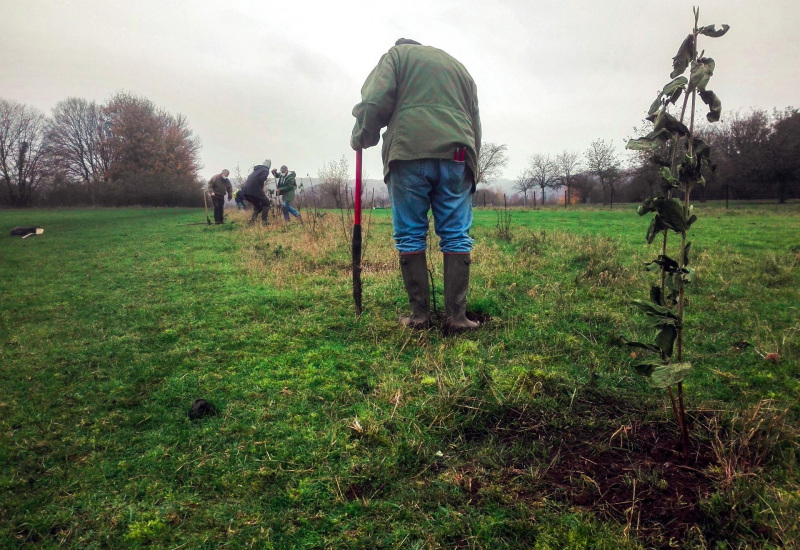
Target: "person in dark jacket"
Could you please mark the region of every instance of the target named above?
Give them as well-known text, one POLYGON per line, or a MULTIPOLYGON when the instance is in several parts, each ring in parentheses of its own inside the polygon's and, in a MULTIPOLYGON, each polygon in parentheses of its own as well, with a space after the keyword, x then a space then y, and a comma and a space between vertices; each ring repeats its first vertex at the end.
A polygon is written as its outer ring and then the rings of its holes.
POLYGON ((233 197, 235 202, 237 206, 237 210, 241 210, 246 209, 246 205, 245 201, 243 188, 239 188, 233 193, 233 197))
POLYGON ((297 186, 296 181, 296 173, 293 171, 289 171, 287 165, 282 165, 279 173, 275 168, 271 171, 276 180, 277 194, 282 198, 282 208, 285 221, 289 222, 289 213, 295 217, 299 218, 300 214, 291 204, 295 197, 295 190, 297 186))
POLYGON ((426 262, 426 236, 429 230, 428 211, 433 211, 435 233, 440 237, 440 248, 443 253, 446 326, 455 331, 476 329, 479 325, 466 317, 466 296, 468 290, 473 239, 468 235, 472 224, 471 194, 475 188, 475 177, 481 142, 481 129, 476 86, 465 66, 445 52, 407 39, 400 39, 380 60, 363 85, 360 102, 352 109, 356 122, 349 141, 354 150, 375 146, 380 140, 380 130, 384 127, 382 151, 384 178, 391 196, 395 245, 399 253, 399 262, 412 313, 400 319, 402 325, 414 328, 428 328, 430 320, 428 274, 426 262))
POLYGON ((209 180, 208 187, 208 191, 211 197, 213 206, 215 223, 220 224, 224 223, 224 217, 223 212, 226 192, 229 201, 232 197, 232 186, 228 178, 229 172, 226 168, 221 173, 214 176, 209 180))
POLYGON ((254 166, 253 172, 247 178, 243 190, 245 199, 253 205, 254 211, 248 225, 252 226, 260 213, 263 225, 268 224, 267 215, 271 203, 264 190, 265 184, 270 174, 271 160, 267 159, 262 164, 254 166))

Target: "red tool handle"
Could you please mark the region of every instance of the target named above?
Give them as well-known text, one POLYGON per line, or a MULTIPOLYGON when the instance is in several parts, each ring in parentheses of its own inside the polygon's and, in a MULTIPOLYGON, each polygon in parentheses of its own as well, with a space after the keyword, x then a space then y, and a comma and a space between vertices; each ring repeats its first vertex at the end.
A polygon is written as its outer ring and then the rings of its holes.
POLYGON ((355 186, 354 209, 354 225, 359 226, 361 225, 361 200, 362 178, 362 150, 358 149, 356 152, 356 177, 355 186))

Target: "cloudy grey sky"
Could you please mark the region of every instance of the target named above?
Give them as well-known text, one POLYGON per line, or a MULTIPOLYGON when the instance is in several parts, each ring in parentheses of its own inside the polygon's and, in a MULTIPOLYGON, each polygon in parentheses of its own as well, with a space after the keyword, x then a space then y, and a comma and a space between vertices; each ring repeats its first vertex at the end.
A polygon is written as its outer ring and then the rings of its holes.
MULTIPOLYGON (((121 89, 146 97, 173 113, 183 113, 201 139, 204 177, 240 164, 243 171, 267 157, 313 178, 325 163, 346 156, 353 170, 354 156, 349 146, 353 105, 358 102, 362 81, 395 39, 405 37, 444 49, 464 63, 477 82, 485 141, 507 143, 511 160, 504 176, 511 180, 524 168, 530 154, 585 150, 595 138, 611 139, 620 151, 671 71, 671 59, 693 24, 691 7, 698 1, 598 0, 425 0, 381 1, 131 0, 0 0, 0 97, 17 100, 48 112, 60 99, 75 96, 102 102, 121 89)), ((723 101, 723 110, 799 106, 800 73, 798 69, 800 4, 797 0, 707 0, 701 3, 700 25, 731 24, 730 33, 719 39, 701 38, 700 47, 718 63, 710 86, 723 101)), ((381 177, 380 148, 365 151, 365 170, 370 178, 381 177)))

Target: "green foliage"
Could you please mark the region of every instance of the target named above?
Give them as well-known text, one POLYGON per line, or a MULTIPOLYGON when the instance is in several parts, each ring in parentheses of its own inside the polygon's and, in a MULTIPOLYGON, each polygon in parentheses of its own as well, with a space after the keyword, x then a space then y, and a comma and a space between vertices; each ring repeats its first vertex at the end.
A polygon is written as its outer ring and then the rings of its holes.
MULTIPOLYGON (((329 227, 337 227, 333 214, 325 217, 314 240, 298 225, 245 228, 247 213, 230 213, 236 224, 185 226, 205 219, 202 210, 150 208, 5 211, 0 222, 4 237, 0 277, 0 548, 455 548, 652 548, 664 543, 646 537, 656 525, 645 521, 644 483, 639 478, 633 524, 629 530, 613 506, 566 500, 561 491, 579 487, 600 496, 589 477, 608 489, 580 460, 565 461, 565 439, 576 438, 573 449, 594 462, 604 449, 618 456, 608 473, 629 468, 626 451, 639 435, 656 429, 661 449, 672 428, 653 395, 641 395, 643 380, 624 364, 631 349, 606 345, 615 334, 633 333, 655 347, 624 308, 631 287, 647 288, 653 275, 639 268, 650 257, 641 245, 640 221, 629 204, 617 211, 577 205, 574 209, 515 210, 511 241, 496 240, 496 216, 491 210, 475 211, 474 283, 469 292, 469 308, 494 316, 480 332, 455 337, 398 330, 395 320, 407 305, 392 246, 390 211, 376 211, 365 261, 365 313, 359 321, 353 317, 347 246, 329 227), (197 396, 212 401, 221 414, 192 423, 185 414, 197 396), (10 239, 8 229, 29 223, 47 229, 41 237, 10 239), (551 473, 560 468, 566 479, 554 485, 551 473), (647 529, 635 529, 639 512, 647 529)), ((800 394, 800 353, 796 309, 800 296, 798 204, 779 213, 770 206, 741 206, 731 215, 717 205, 702 204, 692 255, 700 289, 724 279, 725 285, 693 295, 693 322, 704 327, 693 340, 692 390, 698 410, 739 409, 769 396, 782 410, 800 394), (783 342, 781 363, 765 365, 753 348, 783 342), (725 366, 727 377, 714 376, 708 357, 725 366), (750 340, 752 347, 737 351, 732 343, 750 340), (768 288, 763 277, 776 272, 768 288)), ((707 513, 690 529, 721 546, 792 547, 782 530, 797 519, 797 445, 789 440, 784 453, 771 453, 763 469, 746 471, 737 482, 761 488, 761 495, 724 494, 726 509, 707 513), (758 531, 740 511, 760 508, 758 531)), ((695 418, 698 443, 714 437, 702 429, 710 412, 695 418)), ((725 491, 716 482, 719 466, 708 466, 712 493, 725 491)), ((793 407, 785 424, 796 427, 800 409, 793 407)), ((659 497, 676 496, 672 484, 659 497)), ((673 544, 692 547, 684 537, 673 544)))
POLYGON ((717 37, 726 33, 729 27, 724 24, 719 32, 712 26, 698 28, 699 9, 694 8, 694 31, 684 39, 673 61, 672 81, 666 84, 648 111, 647 120, 653 123, 653 131, 645 137, 629 141, 627 148, 634 150, 651 150, 665 143, 671 143, 671 161, 669 165, 661 159, 653 159, 660 168, 662 182, 661 195, 646 199, 636 212, 641 216, 654 213, 644 238, 650 245, 660 236, 661 252, 654 261, 644 263, 647 270, 658 274, 659 284, 650 286, 649 300, 633 300, 634 305, 648 316, 650 328, 655 332, 654 344, 628 341, 628 345, 650 352, 657 353, 657 357, 636 363, 633 369, 647 378, 651 386, 658 388, 678 387, 679 407, 673 398, 673 408, 682 432, 684 453, 688 452, 688 439, 682 395, 682 383, 691 371, 690 363, 683 361, 683 341, 685 297, 683 288, 693 280, 694 271, 688 267, 691 243, 687 239, 687 233, 697 219, 690 202, 691 191, 696 186, 705 186, 703 169, 712 167, 709 145, 694 136, 694 116, 691 112, 689 127, 683 122, 689 98, 698 93, 710 110, 707 119, 712 122, 720 119, 721 103, 715 93, 705 90, 716 68, 715 60, 707 57, 697 57, 697 35, 717 37), (681 238, 676 260, 667 255, 669 233, 678 234, 681 238), (670 114, 668 110, 685 91, 684 100, 680 119, 670 114), (677 159, 681 147, 686 151, 678 164, 677 159), (689 79, 681 76, 690 66, 689 79))

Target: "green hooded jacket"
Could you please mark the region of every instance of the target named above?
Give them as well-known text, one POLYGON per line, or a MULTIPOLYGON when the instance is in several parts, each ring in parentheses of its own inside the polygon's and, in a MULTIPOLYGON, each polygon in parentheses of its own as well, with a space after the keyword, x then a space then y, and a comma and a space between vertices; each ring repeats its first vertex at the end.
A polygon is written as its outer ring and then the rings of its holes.
POLYGON ((284 202, 291 203, 295 197, 295 190, 297 186, 296 181, 296 174, 294 171, 290 171, 285 175, 279 172, 279 178, 277 184, 277 188, 284 202))
POLYGON ((474 176, 477 172, 477 161, 481 144, 481 129, 476 86, 471 76, 462 64, 444 51, 432 47, 412 44, 401 44, 393 47, 383 56, 366 80, 361 91, 362 101, 354 107, 352 114, 357 119, 350 139, 353 149, 362 149, 377 145, 381 128, 388 127, 383 136, 382 156, 384 167, 384 181, 388 181, 390 163, 394 160, 411 160, 425 158, 452 159, 456 148, 467 146, 466 161, 474 176))

